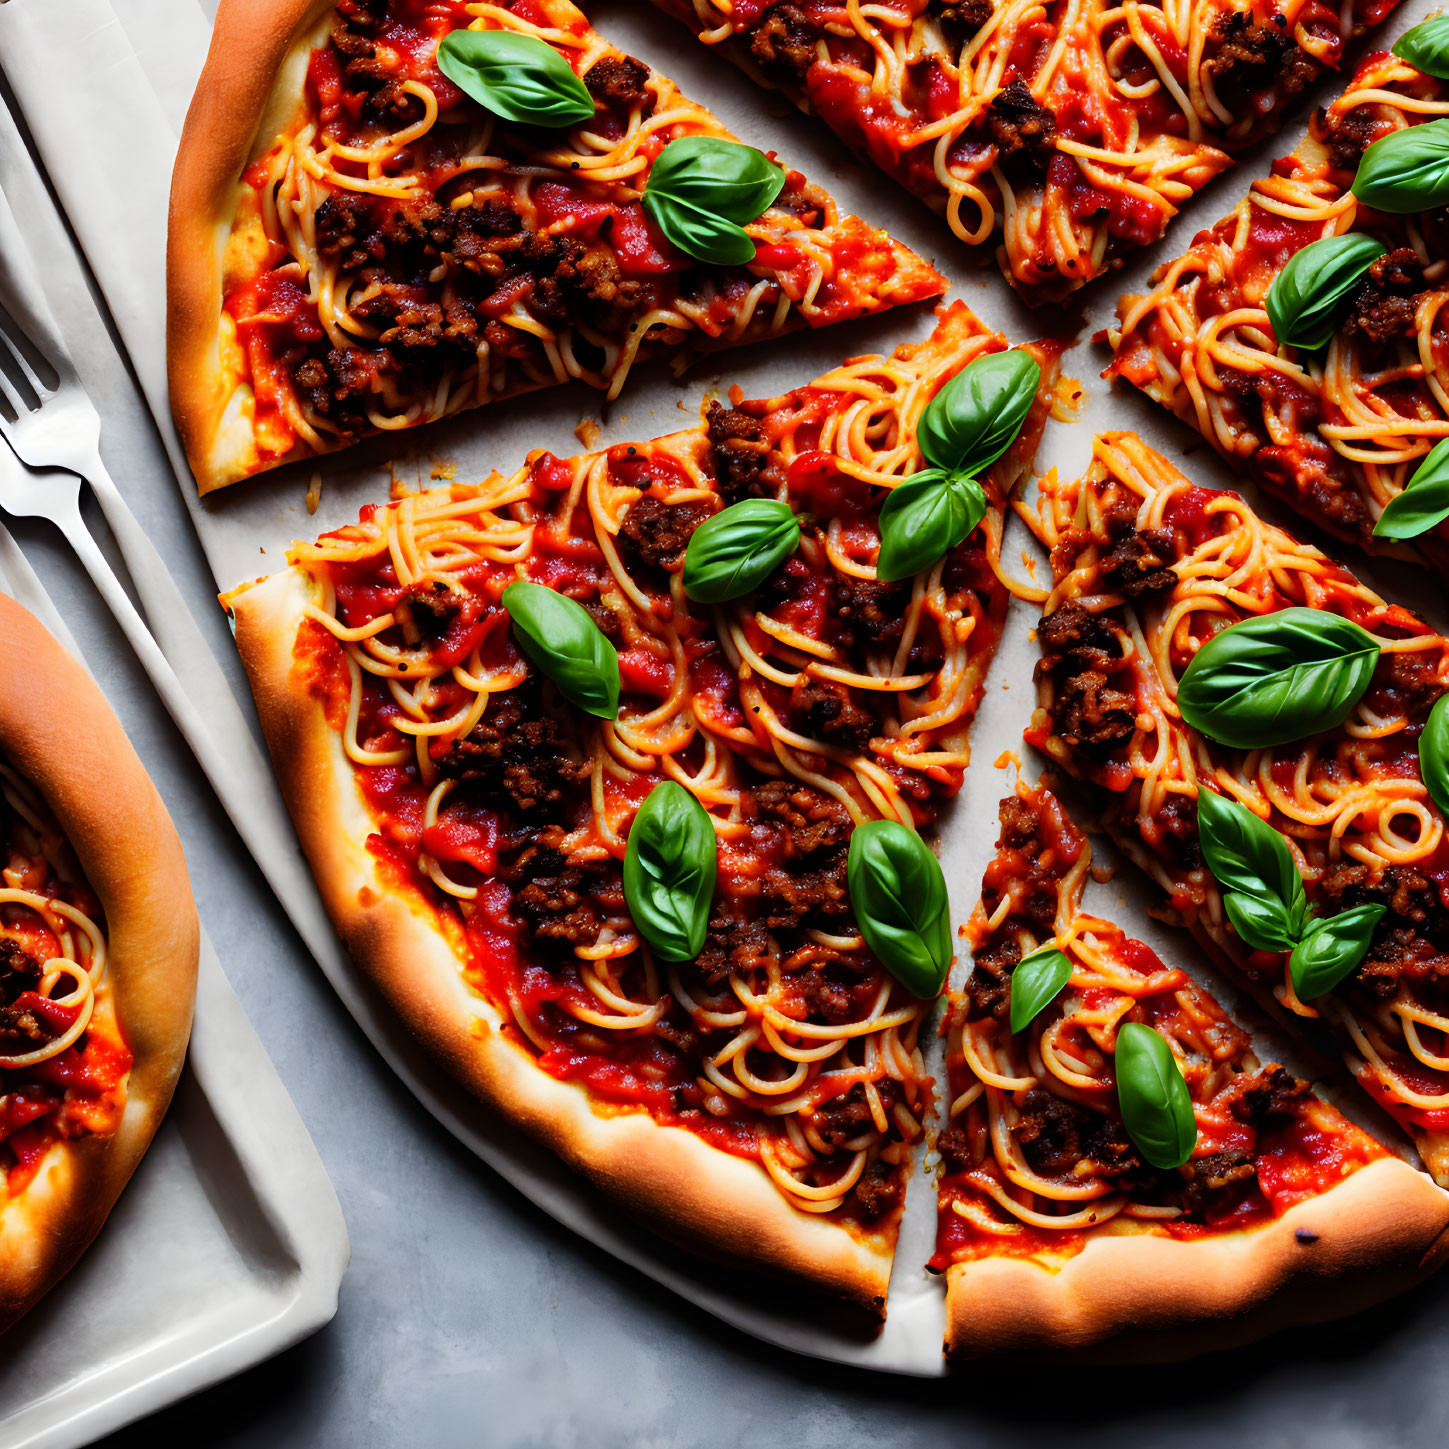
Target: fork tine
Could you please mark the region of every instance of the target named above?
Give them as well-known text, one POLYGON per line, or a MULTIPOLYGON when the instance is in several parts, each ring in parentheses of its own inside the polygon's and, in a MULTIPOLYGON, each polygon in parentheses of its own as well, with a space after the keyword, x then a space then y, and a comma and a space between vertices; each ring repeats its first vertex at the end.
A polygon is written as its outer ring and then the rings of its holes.
MULTIPOLYGON (((15 366, 5 369, 14 375, 17 367, 26 384, 34 391, 38 400, 43 400, 46 394, 54 392, 59 384, 59 375, 1 301, 0 304, 0 337, 15 366)), ((0 352, 0 366, 4 366, 4 354, 0 352)))
POLYGON ((11 378, 10 371, 14 363, 7 347, 0 345, 0 418, 13 423, 21 416, 33 411, 39 406, 39 397, 33 397, 28 382, 23 392, 11 378))

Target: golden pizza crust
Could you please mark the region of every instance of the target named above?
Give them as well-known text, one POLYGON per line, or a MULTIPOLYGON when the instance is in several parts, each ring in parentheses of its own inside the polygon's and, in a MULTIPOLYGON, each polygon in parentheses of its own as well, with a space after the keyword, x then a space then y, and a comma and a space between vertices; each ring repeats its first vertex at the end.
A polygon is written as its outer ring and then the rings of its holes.
POLYGON ((596 1109, 582 1084, 558 1081, 540 1068, 511 1025, 463 980, 460 961, 439 930, 431 909, 387 884, 365 842, 375 830, 338 734, 327 722, 322 703, 294 673, 294 647, 306 603, 319 603, 321 591, 305 571, 292 567, 232 597, 235 633, 283 792, 328 911, 356 965, 375 983, 408 1027, 444 1068, 487 1105, 552 1149, 637 1217, 668 1238, 720 1262, 766 1271, 837 1294, 883 1316, 896 1232, 895 1223, 860 1239, 836 1223, 794 1210, 758 1164, 711 1147, 686 1129, 661 1125, 643 1111, 596 1109))
POLYGON ((0 595, 0 751, 44 797, 69 840, 89 885, 104 909, 109 958, 107 981, 123 1036, 134 1058, 122 1121, 114 1134, 55 1144, 29 1187, 0 1208, 0 1332, 20 1317, 72 1267, 95 1236, 148 1146, 167 1108, 183 1064, 195 997, 200 932, 182 850, 167 812, 111 709, 91 678, 29 612, 0 595))
POLYGON ((947 1356, 959 1361, 989 1353, 1086 1350, 1113 1340, 1091 1357, 1166 1362, 1256 1339, 1279 1328, 1342 1317, 1401 1292, 1436 1269, 1449 1251, 1449 1196, 1401 1159, 1375 1160, 1319 1197, 1299 1204, 1265 1227, 1224 1236, 1181 1241, 1148 1234, 1099 1236, 1063 1265, 1052 1269, 1026 1258, 998 1258, 955 1264, 947 1270, 947 1356))
MULTIPOLYGON (((234 328, 221 307, 230 277, 254 258, 242 221, 253 194, 241 181, 242 173, 296 120, 304 102, 309 52, 326 40, 335 0, 221 0, 207 59, 183 127, 172 181, 167 252, 167 357, 171 410, 202 495, 263 471, 317 455, 317 450, 300 440, 283 456, 262 460, 254 438, 251 388, 240 371, 234 328)), ((880 307, 940 294, 947 284, 932 266, 882 231, 868 232, 891 253, 898 273, 891 287, 880 292, 880 307)), ((730 327, 718 338, 691 333, 691 346, 705 352, 794 331, 805 324, 795 308, 779 330, 762 318, 751 318, 742 332, 730 327)), ((552 384, 522 378, 490 398, 496 403, 552 384)), ((546 0, 558 12, 583 19, 570 0, 546 0)), ((636 353, 640 362, 657 352, 648 341, 636 353)))

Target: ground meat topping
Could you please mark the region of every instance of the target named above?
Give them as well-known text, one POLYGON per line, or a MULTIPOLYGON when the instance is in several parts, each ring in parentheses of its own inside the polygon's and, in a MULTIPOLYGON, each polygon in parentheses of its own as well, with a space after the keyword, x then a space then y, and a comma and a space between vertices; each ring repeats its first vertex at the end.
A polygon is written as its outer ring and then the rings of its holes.
POLYGON ((1247 1154, 1233 1149, 1190 1160, 1182 1169, 1186 1180, 1182 1190, 1182 1203, 1191 1212, 1211 1211, 1223 1205, 1222 1201, 1237 1185, 1256 1179, 1256 1172, 1251 1159, 1247 1154))
POLYGON ((1131 738, 1136 728, 1137 705, 1133 696, 1110 685, 1106 675, 1094 670, 1086 670, 1063 681, 1058 687, 1053 707, 1053 716, 1057 732, 1068 745, 1108 748, 1131 738))
POLYGON ((949 0, 930 0, 923 15, 935 20, 945 40, 958 50, 972 38, 991 17, 993 12, 990 0, 949 0))
POLYGON ((762 17, 750 35, 749 52, 763 74, 770 79, 788 84, 801 81, 818 58, 818 33, 803 10, 796 4, 782 3, 774 6, 762 17))
POLYGON ((0 936, 0 1044, 12 1051, 24 1051, 32 1044, 46 1041, 52 1035, 32 1012, 17 1005, 17 998, 25 993, 38 991, 43 975, 41 964, 10 938, 0 936))
POLYGON ((1026 85, 1017 77, 1000 91, 986 113, 990 136, 998 151, 998 161, 1009 178, 1030 181, 1041 179, 1054 152, 1055 122, 1051 111, 1037 102, 1026 85))
POLYGON ((1416 253, 1411 247, 1400 247, 1385 254, 1372 263, 1361 287, 1354 297, 1342 328, 1344 337, 1360 337, 1371 352, 1378 352, 1397 338, 1415 332, 1419 295, 1425 288, 1422 266, 1416 253))
POLYGON ((848 843, 850 818, 845 806, 833 797, 813 787, 791 779, 770 779, 752 787, 750 794, 759 818, 784 825, 791 853, 796 856, 807 856, 819 850, 836 850, 848 843))
POLYGON ((677 570, 682 567, 689 540, 695 529, 710 516, 709 506, 699 503, 667 504, 652 494, 645 493, 632 503, 622 522, 618 536, 620 550, 632 573, 647 569, 677 570))
POLYGON ((1275 14, 1269 23, 1260 23, 1245 11, 1231 10, 1217 16, 1209 40, 1216 47, 1204 68, 1219 99, 1225 102, 1241 101, 1271 85, 1284 97, 1296 94, 1316 75, 1316 69, 1292 39, 1285 17, 1275 14))
POLYGON ((1114 1176, 1141 1168, 1141 1163, 1121 1124, 1077 1104, 1036 1088, 1026 1093, 1013 1134, 1032 1170, 1043 1176, 1053 1177, 1065 1175, 1114 1176))
POLYGON ((1275 1064, 1264 1068, 1256 1073, 1239 1077, 1218 1100, 1225 1103, 1235 1120, 1259 1129, 1294 1115, 1311 1093, 1308 1082, 1296 1078, 1283 1067, 1275 1064))
POLYGON ((717 908, 709 923, 704 948, 694 964, 708 984, 717 985, 734 970, 745 973, 757 966, 768 955, 768 943, 764 926, 758 922, 731 914, 727 909, 717 908))
POLYGON ((768 492, 760 477, 768 456, 768 441, 763 423, 748 413, 725 408, 716 401, 710 400, 706 417, 708 438, 711 445, 718 490, 727 505, 748 498, 767 496, 768 492))
POLYGON ((1138 531, 1134 529, 1123 534, 1101 561, 1101 572, 1108 587, 1132 600, 1171 589, 1177 584, 1177 576, 1171 565, 1173 554, 1173 537, 1170 529, 1150 529, 1138 531))
POLYGON ((809 739, 857 753, 863 751, 878 728, 874 716, 853 702, 846 687, 836 683, 807 678, 794 686, 785 714, 787 726, 793 731, 809 739))
POLYGON ((1374 138, 1375 122, 1372 111, 1366 107, 1357 107, 1337 117, 1320 107, 1313 115, 1312 130, 1326 147, 1330 166, 1337 170, 1356 172, 1364 151, 1374 138))
POLYGON ((861 635, 871 644, 877 646, 897 641, 904 632, 909 586, 898 583, 887 583, 840 574, 835 583, 838 606, 838 618, 849 634, 851 644, 861 635))
POLYGON ((935 1145, 947 1175, 969 1170, 976 1162, 970 1134, 961 1128, 953 1126, 945 1129, 938 1135, 935 1145))
POLYGON ((856 1200, 862 1218, 867 1222, 873 1222, 893 1207, 900 1197, 901 1182, 899 1173, 882 1159, 875 1159, 858 1180, 855 1187, 856 1200))
POLYGON ((565 823, 588 802, 586 788, 589 772, 587 762, 571 753, 567 735, 556 719, 543 713, 535 691, 522 686, 494 695, 483 718, 468 735, 453 742, 433 760, 440 775, 457 781, 486 803, 529 817, 565 823))
POLYGON ((590 95, 600 104, 628 111, 648 100, 651 102, 645 111, 652 110, 652 101, 646 85, 651 73, 647 66, 630 57, 606 55, 594 64, 583 78, 590 95))

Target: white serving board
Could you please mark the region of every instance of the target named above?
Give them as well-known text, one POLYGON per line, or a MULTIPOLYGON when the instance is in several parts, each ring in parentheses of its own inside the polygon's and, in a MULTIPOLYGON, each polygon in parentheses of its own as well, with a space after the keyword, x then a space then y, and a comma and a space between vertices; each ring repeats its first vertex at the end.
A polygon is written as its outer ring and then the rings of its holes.
MULTIPOLYGON (((389 456, 389 442, 375 442, 324 463, 322 500, 314 517, 302 506, 312 468, 286 470, 198 501, 167 408, 163 332, 165 203, 176 136, 205 53, 213 0, 65 0, 11 0, 0 12, 0 55, 171 455, 216 583, 222 589, 280 568, 288 542, 355 520, 360 505, 384 498, 391 474, 426 481, 434 460, 455 464, 462 479, 517 467, 533 447, 576 453, 575 424, 602 411, 598 395, 583 387, 552 390, 400 440, 411 451, 389 456), (62 94, 46 79, 62 66, 70 82, 62 94)), ((1080 305, 1029 310, 994 270, 974 264, 938 219, 879 174, 853 161, 825 129, 753 85, 644 0, 584 0, 599 31, 677 81, 745 140, 778 153, 832 190, 842 207, 886 228, 939 266, 977 316, 1017 341, 1069 330, 1078 339, 1062 366, 1086 384, 1078 421, 1049 424, 1037 468, 1081 472, 1095 431, 1132 426, 1206 486, 1234 486, 1258 501, 1200 441, 1137 394, 1096 381, 1108 354, 1090 338, 1109 321, 1116 298, 1234 204, 1251 179, 1300 138, 1311 109, 1337 92, 1344 77, 1325 77, 1296 107, 1287 127, 1191 203, 1160 244, 1090 291, 1080 305)), ((764 1340, 816 1357, 906 1374, 940 1375, 943 1304, 939 1281, 923 1272, 934 1235, 934 1195, 923 1168, 911 1183, 885 1329, 863 1336, 826 1305, 779 1297, 672 1249, 636 1228, 553 1158, 498 1123, 436 1070, 350 965, 324 921, 311 881, 297 882, 295 841, 281 829, 261 866, 342 999, 394 1070, 460 1140, 554 1217, 707 1310, 764 1340)), ((603 417, 599 445, 668 433, 693 421, 705 390, 739 383, 746 396, 774 396, 831 369, 846 355, 885 350, 929 332, 929 308, 917 308, 723 355, 676 383, 661 364, 636 371, 623 398, 603 417)), ((1038 766, 1020 742, 1033 703, 1034 609, 1016 604, 973 731, 973 760, 961 797, 943 822, 940 845, 958 925, 970 915, 996 834, 996 803, 1014 781, 1004 752, 1016 751, 1033 778, 1038 766)), ((1191 943, 1146 917, 1147 890, 1128 870, 1088 902, 1191 971, 1201 967, 1191 943)), ((1351 49, 1344 70, 1426 14, 1430 0, 1408 0, 1370 42, 1351 49)), ((1427 582, 1399 571, 1393 595, 1444 623, 1442 602, 1427 582)), ((1339 1095, 1334 1098, 1390 1141, 1394 1130, 1353 1091, 1339 1095)), ((1314 1077, 1328 1071, 1263 1030, 1274 1055, 1314 1077)), ((1012 519, 1004 552, 1009 562, 1036 553, 1024 528, 1012 519)), ((275 784, 257 779, 258 812, 277 808, 275 784)), ((1213 986, 1231 1007, 1237 998, 1217 979, 1213 986)))
MULTIPOLYGON (((258 1363, 305 1337, 331 1319, 348 1257, 347 1232, 335 1194, 297 1112, 222 972, 211 944, 203 935, 196 1012, 186 1067, 163 1125, 99 1236, 72 1272, 0 1341, 0 1443, 7 1449, 73 1449, 258 1363)), ((9 534, 0 529, 0 590, 30 609, 75 654, 75 643, 9 534)))

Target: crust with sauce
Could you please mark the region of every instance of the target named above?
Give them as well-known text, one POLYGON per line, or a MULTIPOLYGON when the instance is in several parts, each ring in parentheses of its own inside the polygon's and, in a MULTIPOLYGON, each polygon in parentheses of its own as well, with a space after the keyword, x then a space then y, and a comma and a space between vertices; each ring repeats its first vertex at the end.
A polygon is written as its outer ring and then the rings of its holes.
POLYGON ((282 790, 328 911, 353 960, 442 1067, 488 1107, 550 1148, 638 1219, 667 1238, 718 1262, 759 1270, 847 1298, 883 1317, 895 1237, 894 1222, 867 1236, 791 1207, 759 1164, 711 1147, 685 1128, 660 1124, 643 1111, 596 1109, 584 1084, 557 1080, 541 1069, 510 1023, 465 981, 458 957, 439 929, 433 911, 387 882, 366 842, 375 829, 338 734, 326 721, 324 706, 294 671, 294 645, 316 585, 304 571, 293 567, 231 597, 236 635, 282 790))
POLYGON ((1049 1266, 1028 1258, 997 1258, 954 1264, 947 1270, 947 1357, 958 1362, 991 1353, 1030 1351, 1082 1353, 1093 1359, 1168 1362, 1248 1342, 1281 1328, 1344 1317, 1398 1293, 1432 1273, 1449 1253, 1449 1195, 1397 1157, 1372 1162, 1322 1195, 1297 1204, 1267 1226, 1229 1235, 1182 1240, 1144 1234, 1096 1237, 1067 1262, 1049 1266))
POLYGON ((0 1331, 14 1323, 75 1264, 102 1225, 151 1141, 170 1101, 185 1055, 195 997, 199 928, 182 850, 163 803, 96 683, 31 614, 0 595, 0 751, 45 799, 72 846, 87 882, 103 908, 109 958, 106 977, 121 1031, 133 1056, 122 1119, 115 1133, 58 1142, 51 1147, 32 1182, 14 1198, 0 1202, 0 1331))

